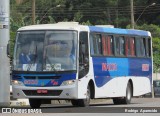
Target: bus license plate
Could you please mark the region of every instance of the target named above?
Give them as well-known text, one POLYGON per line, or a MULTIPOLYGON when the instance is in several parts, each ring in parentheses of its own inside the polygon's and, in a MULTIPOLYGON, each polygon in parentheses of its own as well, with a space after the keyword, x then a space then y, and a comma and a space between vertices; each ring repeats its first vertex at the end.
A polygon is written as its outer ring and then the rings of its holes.
POLYGON ((37 93, 41 94, 39 93, 46 94, 48 93, 48 90, 44 89, 39 89, 38 88, 37 93))

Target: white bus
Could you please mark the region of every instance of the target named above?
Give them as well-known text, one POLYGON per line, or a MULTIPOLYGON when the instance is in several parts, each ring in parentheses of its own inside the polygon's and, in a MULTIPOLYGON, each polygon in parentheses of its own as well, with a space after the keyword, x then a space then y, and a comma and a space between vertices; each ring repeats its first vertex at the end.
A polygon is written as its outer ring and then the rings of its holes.
POLYGON ((52 100, 71 100, 72 106, 88 106, 90 102, 90 99, 101 98, 112 98, 115 104, 130 104, 132 96, 139 96, 151 92, 152 78, 152 54, 151 35, 148 31, 124 29, 99 27, 97 26, 86 26, 73 22, 58 22, 60 23, 53 24, 35 25, 23 27, 18 29, 16 39, 14 54, 12 75, 13 95, 16 98, 28 98, 32 108, 37 108, 41 106, 41 104, 52 100))

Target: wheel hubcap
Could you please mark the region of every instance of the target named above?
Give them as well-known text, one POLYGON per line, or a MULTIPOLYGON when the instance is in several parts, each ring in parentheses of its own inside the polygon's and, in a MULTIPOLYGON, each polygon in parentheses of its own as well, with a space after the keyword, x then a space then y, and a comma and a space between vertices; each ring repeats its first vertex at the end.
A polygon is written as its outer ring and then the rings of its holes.
POLYGON ((127 99, 130 100, 131 98, 131 92, 129 87, 127 94, 127 99))
POLYGON ((89 104, 90 101, 90 91, 91 90, 87 89, 86 100, 89 104))

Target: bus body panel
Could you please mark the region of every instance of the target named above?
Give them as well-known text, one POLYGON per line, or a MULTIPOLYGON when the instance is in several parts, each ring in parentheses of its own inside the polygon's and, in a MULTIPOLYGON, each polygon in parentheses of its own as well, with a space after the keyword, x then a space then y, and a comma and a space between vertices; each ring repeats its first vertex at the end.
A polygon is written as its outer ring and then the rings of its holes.
MULTIPOLYGON (((80 79, 79 78, 78 85, 78 92, 79 90, 78 94, 78 98, 81 99, 85 99, 86 98, 86 94, 87 88, 89 84, 90 81, 93 81, 94 85, 92 86, 96 87, 95 84, 94 75, 93 71, 94 73, 93 69, 94 71, 93 67, 94 68, 93 66, 92 57, 89 57, 89 71, 87 75, 80 79)), ((89 49, 90 51, 90 46, 89 49)), ((93 89, 92 87, 91 89, 93 89)))
POLYGON ((141 58, 141 60, 139 60, 136 58, 115 58, 97 57, 93 57, 93 64, 94 74, 95 84, 96 88, 95 95, 96 98, 103 97, 116 97, 125 96, 126 93, 127 83, 131 80, 133 84, 133 96, 136 96, 151 92, 152 74, 152 63, 150 59, 146 58, 141 58))
POLYGON ((126 94, 127 84, 129 81, 130 80, 132 80, 133 84, 133 96, 139 96, 144 94, 147 93, 151 92, 150 80, 148 78, 140 77, 116 77, 118 78, 114 78, 108 82, 108 83, 101 87, 100 88, 96 87, 95 92, 95 98, 105 98, 110 97, 108 98, 117 97, 125 97, 126 94), (142 83, 143 82, 145 83, 142 83))
POLYGON ((152 89, 151 90, 152 86, 149 78, 143 77, 134 77, 133 79, 132 77, 133 87, 133 96, 139 96, 145 94, 150 93, 152 89))
POLYGON ((116 97, 125 96, 126 92, 126 90, 125 90, 127 86, 128 79, 127 79, 123 77, 122 77, 117 78, 119 77, 115 78, 107 82, 108 83, 101 87, 96 87, 95 96, 95 98, 103 98, 110 97, 108 98, 116 97))
POLYGON ((89 83, 90 77, 90 75, 87 75, 81 79, 79 79, 78 84, 78 99, 85 99, 86 97, 87 87, 89 83))
POLYGON ((12 79, 14 80, 18 80, 22 82, 25 85, 23 86, 34 87, 57 87, 63 84, 64 81, 71 80, 75 80, 76 78, 76 73, 69 73, 67 74, 13 74, 13 75, 12 79))

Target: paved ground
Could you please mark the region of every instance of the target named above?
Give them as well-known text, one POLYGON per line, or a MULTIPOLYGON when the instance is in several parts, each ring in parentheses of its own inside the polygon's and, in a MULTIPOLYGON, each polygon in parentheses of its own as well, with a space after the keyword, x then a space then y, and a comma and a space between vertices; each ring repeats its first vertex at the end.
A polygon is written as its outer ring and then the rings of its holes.
MULTIPOLYGON (((91 103, 89 107, 84 107, 86 108, 80 107, 72 107, 72 105, 71 104, 57 105, 42 105, 42 111, 45 112, 51 112, 74 113, 97 113, 124 113, 126 109, 128 110, 133 109, 137 110, 138 107, 138 110, 142 109, 146 110, 150 110, 154 109, 158 111, 160 114, 160 98, 134 98, 133 100, 132 98, 132 103, 128 105, 114 105, 111 99, 105 100, 99 100, 98 103, 94 102, 91 103)), ((137 112, 135 111, 131 111, 131 113, 133 112, 137 112)), ((128 112, 127 110, 126 112, 128 112)))
MULTIPOLYGON (((59 113, 62 113, 62 115, 67 116, 69 114, 77 113, 75 114, 78 116, 81 114, 79 113, 86 113, 91 114, 89 113, 94 113, 94 115, 98 113, 98 115, 103 115, 102 113, 106 114, 107 113, 117 113, 115 114, 124 113, 142 113, 142 112, 146 113, 147 112, 152 113, 157 116, 160 115, 160 103, 160 98, 133 98, 132 101, 132 103, 128 105, 114 105, 112 101, 113 100, 107 99, 109 100, 98 100, 98 103, 95 103, 93 100, 89 107, 74 107, 70 104, 59 104, 53 105, 55 104, 47 105, 42 105, 41 108, 42 113, 52 113, 56 114, 58 113, 58 116, 60 115, 61 116, 59 113), (159 112, 159 113, 155 113, 156 112, 159 112)), ((26 107, 12 107, 13 110, 13 108, 22 109, 26 109, 31 108, 28 106, 26 107)), ((34 114, 29 114, 32 116, 34 116, 34 114)), ((47 116, 49 116, 52 114, 47 114, 47 116)), ((12 114, 12 116, 15 116, 15 114, 12 114)), ((25 114, 23 114, 23 116, 27 115, 25 114)))
POLYGON ((97 107, 160 107, 160 98, 133 98, 131 104, 125 105, 114 105, 112 101, 113 100, 107 100, 98 104, 94 103, 93 106, 95 105, 97 107))

